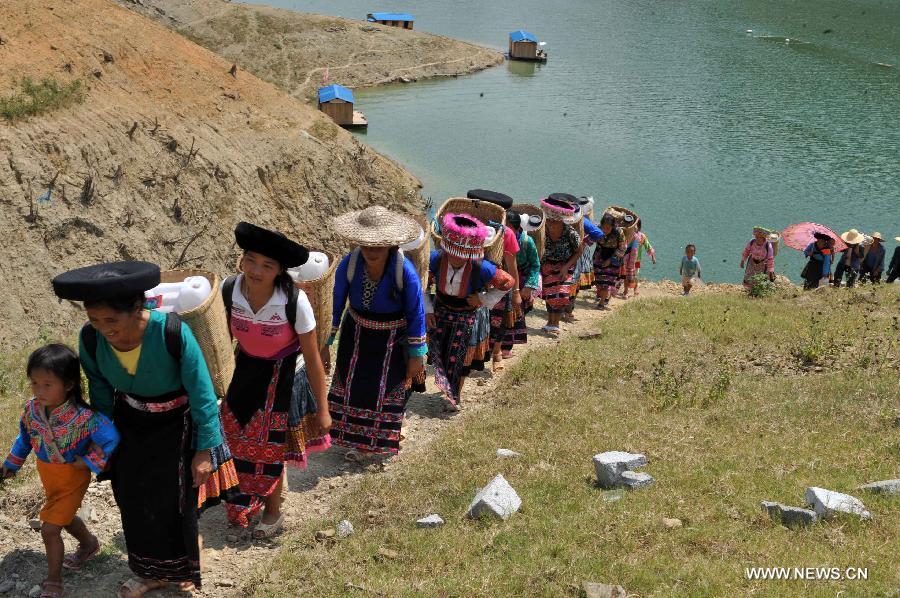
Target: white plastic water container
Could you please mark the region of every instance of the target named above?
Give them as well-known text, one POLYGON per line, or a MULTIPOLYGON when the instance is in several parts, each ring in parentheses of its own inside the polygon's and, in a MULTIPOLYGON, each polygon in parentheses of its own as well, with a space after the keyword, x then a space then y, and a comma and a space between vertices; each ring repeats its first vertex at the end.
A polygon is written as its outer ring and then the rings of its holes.
POLYGON ((209 280, 203 276, 194 276, 186 278, 182 285, 181 291, 178 298, 176 306, 176 312, 181 313, 192 310, 200 306, 210 295, 212 290, 209 280))
POLYGON ((194 309, 202 304, 212 292, 210 281, 205 276, 191 276, 181 282, 173 283, 162 283, 144 294, 157 311, 165 313, 173 312, 182 313, 194 309))
POLYGON ((330 266, 330 261, 327 255, 321 252, 310 252, 306 263, 298 267, 288 269, 288 272, 294 281, 299 282, 316 280, 324 275, 328 270, 330 266))

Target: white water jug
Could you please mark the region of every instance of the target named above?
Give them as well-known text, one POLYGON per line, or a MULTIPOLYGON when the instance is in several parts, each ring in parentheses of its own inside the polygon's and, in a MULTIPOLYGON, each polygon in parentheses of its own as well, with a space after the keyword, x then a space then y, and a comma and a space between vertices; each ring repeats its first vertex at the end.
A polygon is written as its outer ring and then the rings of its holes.
POLYGON ((328 256, 324 253, 311 251, 307 262, 299 267, 291 268, 287 271, 293 280, 298 282, 315 280, 321 277, 328 271, 330 264, 328 256))

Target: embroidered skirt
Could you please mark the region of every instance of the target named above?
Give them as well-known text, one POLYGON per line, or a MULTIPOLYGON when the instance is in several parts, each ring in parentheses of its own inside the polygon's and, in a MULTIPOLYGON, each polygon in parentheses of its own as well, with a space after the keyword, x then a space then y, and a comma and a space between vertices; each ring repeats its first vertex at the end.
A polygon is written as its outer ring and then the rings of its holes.
POLYGON ((625 257, 623 263, 624 282, 628 285, 633 285, 637 280, 637 265, 636 252, 631 250, 625 257))
MULTIPOLYGON (((299 425, 302 429, 302 435, 294 434, 289 434, 286 449, 286 461, 290 464, 295 464, 305 469, 308 454, 326 451, 331 445, 330 433, 316 438, 313 431, 315 425, 314 421, 318 410, 318 406, 310 385, 305 364, 299 364, 295 372, 294 381, 288 419, 288 429, 296 429, 299 425), (302 437, 303 444, 298 444, 302 437)), ((303 358, 298 357, 298 362, 303 358)))
POLYGON ((226 500, 236 495, 236 475, 225 445, 212 450, 214 473, 203 489, 193 488, 191 466, 195 451, 192 447, 193 424, 187 399, 182 392, 161 397, 147 398, 117 393, 114 409, 114 422, 122 438, 112 458, 110 470, 101 476, 111 479, 114 496, 120 511, 130 569, 139 577, 168 582, 193 582, 197 587, 201 587, 198 532, 198 517, 201 509, 220 500, 226 500))
POLYGON ((602 265, 603 261, 601 251, 596 251, 594 255, 594 262, 593 262, 595 282, 597 288, 598 294, 603 291, 613 293, 621 284, 620 276, 622 269, 621 261, 612 258, 606 266, 602 265))
POLYGON ((233 454, 241 491, 240 495, 226 500, 226 511, 229 521, 246 528, 264 506, 265 498, 272 494, 282 477, 285 463, 293 460, 303 466, 305 459, 294 451, 289 451, 289 447, 301 447, 306 444, 302 425, 289 426, 288 422, 297 357, 296 351, 278 360, 263 359, 248 355, 239 349, 236 355, 236 365, 233 378, 221 407, 221 419, 226 438, 233 454))
POLYGON ((544 262, 541 267, 541 271, 543 279, 543 296, 548 313, 565 313, 569 306, 574 284, 574 266, 566 272, 561 272, 561 264, 550 262, 544 262))
POLYGON ((328 398, 332 420, 331 439, 337 445, 372 453, 393 454, 399 452, 401 431, 407 401, 412 391, 407 376, 407 322, 401 313, 382 314, 349 309, 342 319, 334 376, 328 398))
POLYGON ((454 311, 441 304, 438 299, 435 308, 435 328, 428 333, 428 361, 434 368, 435 382, 452 404, 457 405, 460 400, 461 381, 470 374, 472 370, 483 370, 488 353, 489 316, 486 308, 482 307, 471 311, 454 311))

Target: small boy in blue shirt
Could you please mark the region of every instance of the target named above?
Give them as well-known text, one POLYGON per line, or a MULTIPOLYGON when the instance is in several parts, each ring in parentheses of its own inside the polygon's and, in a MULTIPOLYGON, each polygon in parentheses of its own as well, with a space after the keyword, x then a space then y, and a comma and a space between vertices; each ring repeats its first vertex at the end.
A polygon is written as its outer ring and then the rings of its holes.
POLYGON ((694 244, 688 244, 685 249, 685 254, 682 259, 679 271, 682 277, 683 291, 683 295, 688 295, 691 289, 696 282, 701 279, 701 268, 698 258, 695 256, 696 248, 694 244))

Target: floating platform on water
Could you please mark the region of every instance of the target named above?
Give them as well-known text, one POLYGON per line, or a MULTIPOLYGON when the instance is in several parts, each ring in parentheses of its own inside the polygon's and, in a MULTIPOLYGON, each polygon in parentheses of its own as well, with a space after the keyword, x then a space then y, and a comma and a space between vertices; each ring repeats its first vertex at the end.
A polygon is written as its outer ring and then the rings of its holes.
POLYGON ((544 51, 539 51, 536 55, 532 57, 528 57, 514 56, 507 53, 506 56, 509 60, 512 60, 526 62, 531 62, 546 63, 548 59, 548 55, 544 51))
POLYGON ((367 129, 368 125, 367 119, 363 112, 354 110, 353 113, 352 122, 347 124, 341 125, 345 128, 350 129, 367 129))

